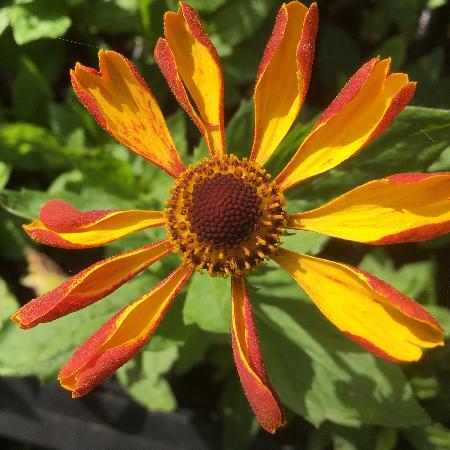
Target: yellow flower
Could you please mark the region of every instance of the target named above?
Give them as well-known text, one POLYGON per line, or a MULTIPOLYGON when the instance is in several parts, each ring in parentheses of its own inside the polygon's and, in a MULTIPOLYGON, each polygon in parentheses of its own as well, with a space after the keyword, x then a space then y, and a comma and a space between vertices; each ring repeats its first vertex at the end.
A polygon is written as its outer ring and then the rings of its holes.
POLYGON ((186 169, 178 155, 162 114, 151 92, 131 61, 112 51, 99 51, 100 72, 78 63, 71 73, 72 83, 79 98, 101 126, 119 142, 175 177, 165 211, 118 210, 80 211, 56 199, 43 205, 39 219, 24 227, 29 235, 42 243, 64 248, 85 248, 99 246, 148 227, 166 226, 167 239, 96 263, 52 291, 32 300, 12 316, 22 329, 53 320, 103 298, 156 261, 172 252, 180 254, 182 264, 156 287, 121 310, 77 350, 59 373, 60 384, 76 397, 87 393, 131 358, 148 341, 179 290, 196 270, 231 279, 232 343, 235 362, 247 398, 262 426, 271 433, 284 423, 283 412, 265 371, 257 336, 245 276, 272 258, 303 288, 326 317, 348 337, 375 354, 392 361, 416 361, 422 356, 422 349, 443 345, 442 328, 420 305, 377 278, 351 266, 282 249, 282 238, 285 228, 313 231, 366 244, 384 244, 425 240, 450 231, 450 174, 400 174, 366 183, 314 210, 291 214, 287 213, 283 194, 298 183, 333 168, 356 153, 388 126, 411 99, 416 85, 404 73, 389 74, 390 60, 373 59, 361 67, 329 106, 284 169, 272 180, 263 167, 276 150, 300 111, 310 79, 318 17, 316 3, 309 8, 296 1, 281 6, 258 72, 254 92, 255 122, 254 143, 248 158, 239 159, 225 149, 223 109, 223 75, 218 55, 204 31, 196 11, 182 2, 177 13, 167 12, 164 18, 165 37, 158 41, 154 56, 173 93, 202 133, 211 156, 186 169))

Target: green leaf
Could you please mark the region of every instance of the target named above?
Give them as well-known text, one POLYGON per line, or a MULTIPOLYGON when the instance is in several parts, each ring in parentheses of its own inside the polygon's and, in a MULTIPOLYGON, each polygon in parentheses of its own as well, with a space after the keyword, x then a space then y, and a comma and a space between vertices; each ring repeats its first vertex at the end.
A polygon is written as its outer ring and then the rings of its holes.
POLYGON ((0 332, 0 337, 2 344, 0 348, 0 376, 20 376, 35 375, 42 379, 48 380, 53 378, 76 347, 80 345, 87 337, 95 331, 126 303, 136 298, 148 289, 148 279, 145 273, 132 280, 104 299, 84 309, 50 323, 41 324, 29 330, 22 330, 12 323, 7 323, 0 332))
POLYGON ((11 171, 11 167, 2 161, 0 161, 0 189, 2 189, 7 183, 10 177, 11 171))
POLYGON ((12 87, 12 98, 14 114, 18 121, 23 121, 34 122, 44 126, 47 122, 48 111, 47 110, 47 103, 52 97, 52 93, 49 84, 32 60, 24 56, 21 60, 19 68, 19 75, 14 81, 12 87))
POLYGON ((19 304, 14 296, 10 291, 8 287, 6 282, 1 278, 0 279, 0 331, 4 326, 4 325, 8 323, 12 314, 19 308, 19 304))
POLYGON ((226 136, 228 152, 241 158, 245 156, 249 156, 251 149, 253 140, 254 120, 254 113, 253 102, 244 99, 241 102, 238 109, 229 122, 226 131, 226 136))
POLYGON ((289 235, 282 237, 283 247, 290 250, 302 253, 306 253, 312 255, 317 255, 322 250, 325 245, 329 240, 329 237, 316 233, 307 231, 289 230, 289 235))
POLYGON ((222 393, 220 408, 223 428, 222 445, 223 450, 237 450, 246 449, 259 431, 260 427, 258 422, 246 399, 239 381, 236 376, 232 376, 228 380, 222 393))
POLYGON ((68 162, 57 139, 45 129, 31 124, 22 123, 0 125, 0 159, 10 165, 14 168, 26 171, 32 171, 36 170, 40 171, 44 168, 48 172, 62 168, 67 166, 68 162))
POLYGON ((195 273, 190 284, 185 303, 183 313, 184 324, 197 324, 201 329, 218 333, 228 333, 230 329, 231 299, 230 300, 231 293, 230 280, 217 277, 212 277, 207 274, 203 274, 195 273))
POLYGON ((124 366, 117 372, 119 380, 127 392, 135 401, 148 409, 169 412, 176 409, 176 400, 168 383, 162 376, 170 370, 178 356, 178 352, 176 347, 170 347, 164 350, 154 351, 144 350, 141 355, 131 361, 124 366))
POLYGON ((17 4, 10 7, 9 15, 15 41, 20 45, 43 38, 56 38, 63 35, 71 25, 71 19, 66 14, 64 2, 48 0, 35 0, 31 3, 17 4))
POLYGON ((438 423, 424 427, 411 427, 405 431, 405 435, 408 440, 416 450, 450 450, 450 429, 439 423, 438 423))
POLYGON ((87 2, 80 7, 78 12, 79 16, 78 20, 89 30, 89 33, 110 33, 114 34, 119 33, 131 33, 137 30, 139 22, 138 17, 138 0, 100 0, 95 2, 87 2))
POLYGON ((450 111, 437 109, 416 107, 407 107, 388 129, 358 155, 335 169, 306 182, 288 192, 290 197, 309 201, 318 206, 323 202, 333 198, 360 184, 379 178, 401 172, 425 172, 450 144, 450 111))
POLYGON ((219 54, 221 46, 232 47, 240 43, 249 36, 253 35, 258 28, 273 9, 271 2, 264 2, 257 0, 248 0, 244 2, 240 0, 230 0, 214 15, 212 20, 206 24, 206 28, 213 42, 217 45, 219 54))
POLYGON ((361 64, 362 56, 358 47, 351 35, 349 35, 345 29, 332 25, 321 28, 320 39, 318 42, 317 59, 317 65, 319 68, 319 73, 322 80, 333 96, 337 93, 361 64))
POLYGON ((327 420, 343 425, 356 426, 363 423, 392 426, 405 426, 427 422, 427 415, 415 399, 411 388, 400 368, 375 357, 364 351, 347 339, 322 316, 314 306, 300 298, 305 298, 305 294, 296 286, 289 288, 293 283, 286 274, 279 270, 271 275, 270 284, 263 285, 265 275, 258 284, 259 290, 250 292, 255 305, 255 312, 263 353, 270 378, 283 403, 295 412, 303 416, 316 426, 327 420))
POLYGON ((179 350, 179 357, 174 367, 177 375, 181 375, 188 372, 190 370, 196 365, 204 360, 207 350, 210 348, 214 341, 213 337, 216 336, 211 333, 203 331, 196 326, 189 326, 194 330, 187 338, 179 350))
POLYGON ((4 7, 0 8, 0 37, 2 34, 8 26, 9 24, 9 7, 4 7))
POLYGON ((405 264, 396 270, 392 261, 382 249, 378 249, 367 254, 363 259, 359 265, 360 268, 380 278, 393 286, 400 291, 413 298, 421 301, 425 303, 432 304, 436 302, 435 269, 434 265, 432 261, 423 261, 405 264))
POLYGON ((392 57, 392 66, 391 71, 394 72, 400 68, 404 62, 406 57, 407 47, 407 43, 403 35, 397 35, 385 40, 377 50, 373 52, 374 56, 378 55, 382 58, 392 57))
MULTIPOLYGON (((0 209, 0 255, 7 260, 20 260, 24 258, 25 254, 24 250, 28 240, 26 235, 21 226, 23 222, 15 217, 0 209)), ((0 192, 0 196, 4 193, 0 192)), ((0 201, 0 207, 1 205, 1 199, 0 201)))
POLYGON ((186 131, 186 117, 185 112, 180 108, 178 111, 169 116, 166 120, 169 130, 174 142, 177 151, 182 159, 187 158, 188 145, 186 131))

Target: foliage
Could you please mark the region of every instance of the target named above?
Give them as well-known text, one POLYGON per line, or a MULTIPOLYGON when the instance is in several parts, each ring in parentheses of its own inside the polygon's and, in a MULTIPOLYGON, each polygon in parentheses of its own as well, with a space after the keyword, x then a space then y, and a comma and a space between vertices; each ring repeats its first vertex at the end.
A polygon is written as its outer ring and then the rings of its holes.
MULTIPOLYGON (((8 0, 0 6, 0 220, 0 376, 36 376, 45 381, 52 380, 75 348, 124 304, 140 296, 177 264, 175 256, 156 264, 99 303, 57 321, 23 332, 7 319, 16 308, 34 295, 19 284, 27 272, 27 248, 35 245, 24 235, 20 225, 35 219, 43 202, 55 198, 65 199, 81 209, 131 208, 163 208, 171 178, 110 139, 75 99, 67 74, 77 60, 94 67, 98 48, 113 48, 134 60, 160 102, 178 150, 186 164, 195 160, 206 151, 196 129, 175 103, 153 60, 152 50, 162 31, 163 11, 177 8, 176 0, 8 0)), ((447 449, 450 435, 448 350, 429 351, 421 363, 402 368, 374 358, 338 333, 317 311, 304 294, 284 273, 271 264, 249 277, 257 327, 270 378, 288 412, 289 423, 300 424, 306 431, 298 443, 293 424, 284 435, 290 444, 310 450, 337 448, 346 450, 447 449)), ((407 108, 390 128, 354 158, 335 169, 292 190, 287 199, 291 212, 314 207, 368 180, 400 172, 450 170, 450 78, 444 71, 448 58, 444 46, 447 5, 439 0, 320 2, 321 18, 311 85, 302 114, 267 166, 270 173, 277 173, 295 151, 319 114, 362 62, 377 54, 393 57, 393 69, 406 72, 419 83, 412 107, 407 108)), ((245 400, 233 368, 229 338, 230 318, 229 282, 196 274, 168 313, 154 337, 141 354, 117 372, 120 384, 136 402, 152 410, 171 411, 184 406, 175 389, 190 374, 209 373, 205 384, 212 383, 223 392, 214 407, 222 419, 224 449, 244 449, 258 433, 258 425, 245 400)), ((223 62, 228 146, 239 157, 251 150, 254 114, 251 98, 255 74, 279 4, 277 0, 189 0, 198 9, 223 62)), ((421 302, 439 319, 450 335, 450 313, 448 309, 448 239, 440 238, 425 244, 402 244, 381 250, 350 243, 341 243, 313 233, 292 232, 285 237, 286 248, 354 264, 374 274, 421 302)), ((74 263, 70 252, 38 248, 71 274, 103 256, 108 256, 162 238, 164 231, 158 229, 138 233, 105 247, 102 253, 79 252, 74 263)))

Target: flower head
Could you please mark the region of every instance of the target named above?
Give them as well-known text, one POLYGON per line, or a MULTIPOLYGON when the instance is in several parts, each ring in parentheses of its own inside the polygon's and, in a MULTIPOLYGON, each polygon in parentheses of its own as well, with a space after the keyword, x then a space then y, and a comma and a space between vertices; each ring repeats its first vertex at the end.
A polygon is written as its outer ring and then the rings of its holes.
POLYGON ((224 146, 223 79, 219 57, 204 31, 196 11, 181 1, 178 12, 166 12, 164 23, 165 36, 156 43, 155 58, 174 95, 201 132, 211 156, 186 168, 178 155, 158 104, 134 65, 123 56, 113 51, 99 51, 100 71, 77 64, 70 77, 77 96, 103 128, 125 146, 160 167, 175 179, 164 211, 121 210, 79 211, 59 199, 45 203, 37 220, 24 227, 28 235, 42 243, 64 248, 86 248, 99 246, 143 229, 165 225, 167 239, 100 261, 19 309, 12 317, 23 329, 50 321, 94 303, 172 251, 180 255, 181 265, 158 285, 117 313, 76 351, 59 373, 60 383, 76 397, 86 394, 131 358, 149 340, 176 295, 195 270, 231 279, 232 348, 237 370, 249 402, 262 426, 271 433, 284 423, 283 411, 265 372, 245 276, 272 258, 302 287, 325 316, 347 336, 376 355, 392 361, 416 361, 422 356, 422 349, 443 345, 442 328, 420 305, 377 278, 351 266, 285 250, 281 242, 286 229, 308 230, 352 241, 375 244, 421 241, 450 231, 450 173, 400 174, 366 183, 311 211, 287 212, 283 193, 304 180, 329 170, 354 155, 386 128, 411 99, 416 85, 403 73, 389 73, 390 61, 373 58, 358 70, 323 114, 284 169, 272 179, 263 167, 296 119, 305 97, 311 72, 318 15, 316 3, 308 8, 296 1, 281 6, 257 75, 254 93, 255 121, 254 142, 248 158, 239 159, 224 146))

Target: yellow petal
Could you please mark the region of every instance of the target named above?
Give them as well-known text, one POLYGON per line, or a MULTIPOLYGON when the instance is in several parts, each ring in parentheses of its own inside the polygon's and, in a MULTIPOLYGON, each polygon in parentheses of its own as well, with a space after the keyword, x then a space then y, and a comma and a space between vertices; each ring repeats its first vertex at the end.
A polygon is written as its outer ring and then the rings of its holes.
POLYGON ((350 80, 323 115, 284 169, 276 179, 282 190, 286 190, 306 179, 331 169, 358 152, 388 126, 411 99, 415 89, 415 84, 408 81, 407 75, 399 73, 388 75, 390 60, 379 60, 375 58, 363 66, 350 80))
POLYGON ((73 397, 79 397, 87 393, 109 376, 130 359, 143 347, 153 334, 176 295, 192 274, 192 269, 183 264, 153 289, 121 310, 80 346, 61 370, 58 377, 62 387, 71 391, 73 397))
POLYGON ((122 144, 155 164, 172 176, 176 177, 185 170, 184 166, 176 150, 160 109, 152 93, 134 65, 128 59, 116 52, 100 50, 99 55, 100 72, 77 63, 75 69, 71 71, 71 79, 75 91, 80 100, 91 113, 100 125, 122 144))
POLYGON ((167 239, 150 245, 105 259, 94 264, 69 279, 54 289, 32 300, 20 308, 11 318, 22 328, 27 329, 35 326, 40 323, 52 321, 73 312, 86 307, 108 295, 143 270, 169 253, 172 249, 172 245, 167 239))
POLYGON ((281 249, 273 259, 299 284, 325 316, 340 330, 353 340, 379 356, 395 361, 417 361, 422 355, 422 348, 430 348, 443 345, 442 330, 439 325, 419 304, 372 275, 350 266, 281 249))
POLYGON ((315 40, 318 21, 318 11, 317 6, 314 2, 309 9, 297 1, 293 1, 286 5, 282 5, 279 11, 274 28, 261 62, 256 82, 254 95, 255 113, 255 131, 253 147, 250 159, 253 159, 261 165, 266 162, 284 137, 297 116, 304 100, 309 83, 314 55, 315 40))
POLYGON ((223 100, 223 76, 220 61, 216 51, 206 34, 196 11, 187 4, 180 2, 178 13, 167 12, 164 17, 165 39, 160 40, 155 51, 155 57, 169 85, 182 106, 192 118, 202 133, 212 156, 222 158, 226 153, 224 138, 223 100), (186 87, 195 105, 197 112, 193 108, 183 86, 186 87))
POLYGON ((450 231, 450 172, 431 174, 409 173, 396 175, 366 183, 344 194, 319 208, 289 216, 287 227, 296 229, 313 231, 332 236, 353 241, 375 244, 421 241, 435 237, 450 231))
POLYGON ((127 235, 143 229, 164 225, 165 219, 162 211, 128 210, 102 210, 80 211, 63 201, 59 200, 51 200, 42 207, 39 219, 23 227, 30 237, 44 244, 62 248, 82 248, 95 247, 121 238, 127 235))

